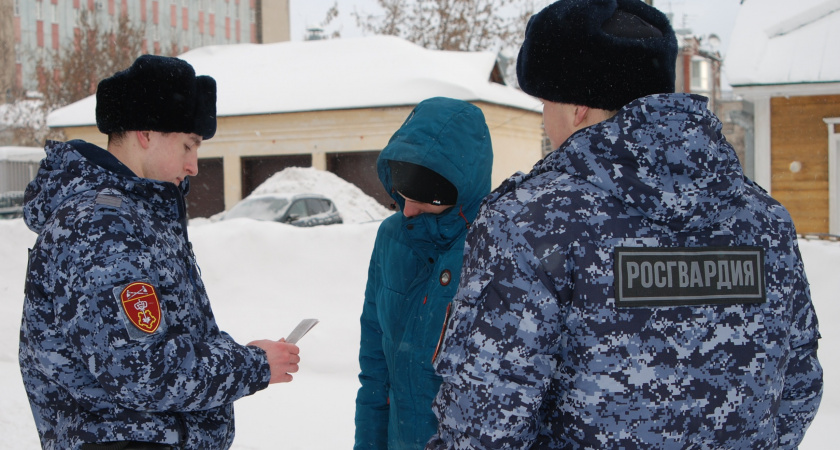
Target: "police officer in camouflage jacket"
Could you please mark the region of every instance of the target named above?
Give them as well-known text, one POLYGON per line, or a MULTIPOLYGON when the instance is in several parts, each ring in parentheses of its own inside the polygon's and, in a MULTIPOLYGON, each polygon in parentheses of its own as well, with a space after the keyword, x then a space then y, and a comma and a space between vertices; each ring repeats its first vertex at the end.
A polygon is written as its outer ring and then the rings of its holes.
POLYGON ((433 408, 441 423, 428 449, 540 448, 567 449, 796 449, 816 413, 822 395, 822 371, 817 358, 818 327, 791 217, 784 208, 744 174, 733 149, 721 133, 721 124, 698 95, 673 93, 677 43, 666 16, 639 0, 559 0, 531 18, 516 66, 521 89, 543 100, 546 133, 556 149, 526 174, 515 174, 487 197, 467 238, 464 270, 436 370, 444 379, 433 408))
POLYGON ((217 327, 187 235, 185 200, 189 176, 197 174, 197 152, 202 140, 212 138, 216 129, 216 82, 209 76, 196 76, 192 67, 180 59, 143 55, 130 68, 100 82, 97 91, 96 117, 98 129, 109 136, 107 151, 85 141, 47 142, 45 160, 26 192, 25 221, 39 236, 29 255, 19 354, 22 375, 42 445, 46 449, 229 449, 234 436, 233 401, 267 387, 271 383, 290 381, 299 361, 297 346, 280 341, 260 340, 243 347, 217 327))

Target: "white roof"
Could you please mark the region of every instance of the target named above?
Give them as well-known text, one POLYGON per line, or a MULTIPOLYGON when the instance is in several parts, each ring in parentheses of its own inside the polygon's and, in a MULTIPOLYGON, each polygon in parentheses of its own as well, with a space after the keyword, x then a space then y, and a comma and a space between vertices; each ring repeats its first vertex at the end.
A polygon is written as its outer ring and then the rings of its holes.
MULTIPOLYGON (((488 81, 497 58, 492 52, 461 52, 428 50, 400 38, 389 36, 370 36, 357 38, 263 44, 242 44, 204 47, 192 50, 179 56, 194 66, 197 74, 215 77, 217 84, 217 115, 224 116, 412 105, 430 97, 443 96, 470 101, 480 101, 540 112, 540 103, 520 90, 488 81)), ((50 127, 95 125, 95 95, 52 112, 47 119, 50 127)))
POLYGON ((737 86, 840 82, 840 0, 746 0, 741 6, 736 20, 724 65, 730 85, 737 86))
POLYGON ((42 160, 46 156, 44 148, 38 147, 6 146, 2 146, 0 149, 0 161, 38 162, 42 160))

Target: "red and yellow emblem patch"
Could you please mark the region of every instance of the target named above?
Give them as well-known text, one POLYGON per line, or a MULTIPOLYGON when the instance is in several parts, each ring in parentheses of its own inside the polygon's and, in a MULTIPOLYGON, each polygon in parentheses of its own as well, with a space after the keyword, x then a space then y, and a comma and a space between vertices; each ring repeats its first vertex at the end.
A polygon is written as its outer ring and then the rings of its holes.
POLYGON ((139 330, 150 334, 155 332, 160 325, 161 313, 160 303, 156 292, 154 288, 151 284, 143 282, 133 282, 124 288, 119 296, 122 303, 123 309, 131 323, 135 325, 139 330))

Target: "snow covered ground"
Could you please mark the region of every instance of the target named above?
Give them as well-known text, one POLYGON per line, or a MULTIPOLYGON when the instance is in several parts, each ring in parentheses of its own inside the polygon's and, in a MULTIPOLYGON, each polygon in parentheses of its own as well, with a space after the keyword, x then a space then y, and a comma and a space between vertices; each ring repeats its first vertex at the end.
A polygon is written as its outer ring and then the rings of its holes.
MULTIPOLYGON (((357 388, 359 324, 369 258, 379 221, 365 222, 347 217, 345 224, 304 229, 282 224, 239 219, 228 221, 193 220, 189 231, 219 325, 241 343, 260 338, 281 338, 290 332, 301 318, 315 317, 322 321, 300 341, 302 362, 293 382, 274 386, 236 403, 237 435, 233 449, 351 449, 353 442, 354 401, 357 388)), ((39 447, 36 431, 19 374, 17 352, 27 250, 36 240, 21 219, 0 220, 0 431, 2 448, 35 449, 39 447)), ((816 307, 822 326, 820 356, 825 369, 826 389, 821 409, 801 448, 805 450, 837 448, 836 427, 840 418, 840 328, 830 325, 840 314, 840 302, 835 301, 840 288, 840 243, 803 240, 801 245, 816 307)))

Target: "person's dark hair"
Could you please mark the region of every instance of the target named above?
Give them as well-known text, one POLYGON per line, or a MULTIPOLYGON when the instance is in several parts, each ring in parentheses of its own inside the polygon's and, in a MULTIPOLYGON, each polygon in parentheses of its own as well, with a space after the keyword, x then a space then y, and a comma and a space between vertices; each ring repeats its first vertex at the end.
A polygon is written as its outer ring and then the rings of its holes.
POLYGON ((617 110, 636 98, 659 93, 672 93, 675 89, 676 58, 678 49, 675 34, 665 14, 639 0, 558 0, 530 18, 517 62, 517 75, 521 89, 531 95, 548 101, 581 105, 607 110, 617 110))
MULTIPOLYGON (((117 131, 109 134, 108 137, 108 145, 118 145, 124 142, 128 135, 129 131, 117 131)), ((168 132, 159 132, 165 136, 171 133, 168 132)), ((135 131, 146 131, 144 130, 132 130, 135 131)))
POLYGON ((108 134, 108 145, 118 145, 125 141, 128 131, 118 131, 108 134))
POLYGON ((399 193, 405 197, 417 201, 437 205, 454 205, 457 200, 458 192, 456 187, 448 180, 436 172, 424 166, 404 161, 389 160, 388 162, 391 172, 392 187, 399 193))

